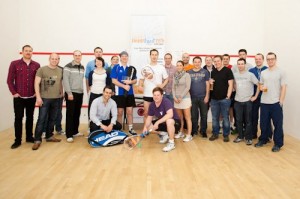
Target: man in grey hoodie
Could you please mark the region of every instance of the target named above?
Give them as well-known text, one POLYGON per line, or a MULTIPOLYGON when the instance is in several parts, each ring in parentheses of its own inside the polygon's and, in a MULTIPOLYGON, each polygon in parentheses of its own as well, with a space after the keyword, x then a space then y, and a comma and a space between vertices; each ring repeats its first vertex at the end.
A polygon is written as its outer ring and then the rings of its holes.
POLYGON ((65 92, 66 108, 66 136, 69 143, 73 142, 73 136, 83 136, 83 134, 78 131, 82 104, 83 100, 83 87, 84 71, 84 67, 81 63, 82 55, 79 50, 75 50, 73 53, 74 60, 66 65, 64 68, 63 77, 63 83, 65 92))

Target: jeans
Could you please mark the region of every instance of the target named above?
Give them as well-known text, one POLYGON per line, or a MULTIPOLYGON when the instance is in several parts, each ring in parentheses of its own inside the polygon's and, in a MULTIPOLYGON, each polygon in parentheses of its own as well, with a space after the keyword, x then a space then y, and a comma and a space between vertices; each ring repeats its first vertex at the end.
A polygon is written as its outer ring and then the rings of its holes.
POLYGON ((55 99, 48 99, 42 98, 43 102, 42 106, 39 109, 39 113, 38 120, 36 125, 35 134, 35 141, 41 142, 42 140, 41 136, 44 129, 44 126, 47 126, 46 133, 46 139, 52 137, 53 135, 54 126, 57 115, 59 104, 59 98, 55 99))
POLYGON ((264 143, 268 142, 268 138, 270 130, 270 123, 271 119, 273 121, 274 129, 274 135, 273 139, 276 146, 282 147, 284 143, 283 138, 284 140, 283 127, 283 110, 281 106, 278 101, 278 103, 272 104, 265 104, 261 103, 261 116, 260 121, 261 131, 261 135, 258 139, 264 143))
POLYGON ((198 129, 199 111, 200 109, 200 133, 202 134, 206 133, 207 127, 207 120, 208 110, 209 106, 208 103, 204 103, 204 97, 193 97, 192 100, 192 107, 191 111, 192 121, 192 135, 198 134, 197 133, 198 129))
MULTIPOLYGON (((63 98, 59 98, 58 100, 59 102, 58 111, 57 109, 57 114, 55 122, 55 130, 58 132, 62 131, 62 124, 61 126, 62 118, 62 112, 63 98)), ((43 132, 47 132, 46 131, 48 127, 48 115, 47 115, 44 126, 43 131, 43 132)))
POLYGON ((22 130, 23 126, 22 122, 24 115, 24 108, 26 112, 26 140, 31 140, 33 137, 33 118, 35 106, 36 98, 29 98, 25 99, 18 97, 19 98, 14 98, 13 102, 14 106, 15 120, 14 124, 15 132, 15 142, 21 144, 22 138, 22 130))
POLYGON ((230 99, 225 99, 219 100, 211 99, 211 103, 212 121, 212 132, 214 135, 218 135, 219 133, 220 127, 219 120, 221 114, 223 118, 223 136, 228 136, 230 131, 229 112, 231 101, 230 99))
POLYGON ((66 107, 66 134, 67 138, 73 137, 76 133, 77 135, 80 122, 80 118, 81 110, 83 99, 83 93, 76 93, 72 92, 74 100, 68 100, 68 95, 69 94, 65 93, 66 107))
POLYGON ((235 111, 236 115, 236 123, 237 131, 239 135, 237 136, 241 139, 252 140, 252 131, 251 133, 252 127, 252 103, 251 101, 241 102, 235 101, 234 106, 235 111), (243 128, 243 124, 245 124, 245 133, 244 135, 243 128))

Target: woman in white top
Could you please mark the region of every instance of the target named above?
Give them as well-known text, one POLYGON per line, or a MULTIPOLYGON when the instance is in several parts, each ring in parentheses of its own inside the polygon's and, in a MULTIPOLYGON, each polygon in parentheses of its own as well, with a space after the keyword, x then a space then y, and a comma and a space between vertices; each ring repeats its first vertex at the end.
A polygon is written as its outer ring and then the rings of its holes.
POLYGON ((189 74, 184 71, 184 65, 183 61, 178 61, 176 65, 177 70, 174 75, 173 79, 172 92, 174 100, 174 107, 176 110, 181 120, 181 127, 179 132, 175 137, 176 139, 185 137, 184 136, 183 130, 184 120, 185 119, 187 126, 187 135, 182 141, 187 142, 192 140, 191 132, 192 128, 191 117, 191 99, 189 91, 190 89, 191 83, 191 79, 189 74))

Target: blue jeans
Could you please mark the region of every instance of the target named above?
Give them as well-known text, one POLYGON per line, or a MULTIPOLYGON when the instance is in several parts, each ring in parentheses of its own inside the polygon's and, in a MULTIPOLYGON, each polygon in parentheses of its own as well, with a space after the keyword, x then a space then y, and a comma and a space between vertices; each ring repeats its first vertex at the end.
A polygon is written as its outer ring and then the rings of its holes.
MULTIPOLYGON (((62 112, 63 98, 59 98, 58 101, 59 99, 59 105, 57 115, 55 122, 55 130, 58 132, 62 131, 62 123, 61 125, 62 119, 62 112)), ((47 120, 48 122, 48 115, 47 115, 44 126, 43 131, 44 132, 46 132, 48 123, 47 120)))
POLYGON ((241 139, 252 140, 252 102, 250 101, 245 102, 241 102, 235 101, 234 106, 236 117, 236 124, 237 130, 239 135, 237 136, 241 139), (245 124, 245 133, 244 135, 243 128, 243 124, 245 124))
POLYGON ((230 131, 229 112, 231 101, 230 99, 225 99, 219 100, 211 99, 211 104, 210 102, 211 107, 212 117, 212 132, 214 135, 218 135, 219 133, 220 127, 219 120, 221 114, 223 118, 223 136, 228 136, 230 131))
POLYGON ((47 126, 46 133, 46 139, 52 137, 53 135, 54 126, 57 115, 59 104, 59 98, 55 99, 48 99, 42 98, 43 102, 42 106, 39 109, 39 113, 38 120, 36 125, 35 134, 35 141, 42 141, 41 136, 45 125, 47 126))
POLYGON ((284 137, 283 130, 283 110, 279 103, 280 102, 273 104, 265 104, 261 103, 261 116, 260 121, 261 131, 261 135, 258 139, 264 143, 268 141, 269 132, 271 131, 270 126, 270 121, 272 120, 273 121, 274 129, 274 135, 273 139, 276 146, 282 147, 284 143, 283 141, 284 137))
POLYGON ((199 111, 200 109, 200 133, 202 134, 206 133, 207 127, 207 115, 209 106, 208 103, 204 103, 204 97, 199 98, 193 97, 192 100, 192 107, 191 111, 192 121, 192 135, 198 134, 197 133, 198 129, 199 111))

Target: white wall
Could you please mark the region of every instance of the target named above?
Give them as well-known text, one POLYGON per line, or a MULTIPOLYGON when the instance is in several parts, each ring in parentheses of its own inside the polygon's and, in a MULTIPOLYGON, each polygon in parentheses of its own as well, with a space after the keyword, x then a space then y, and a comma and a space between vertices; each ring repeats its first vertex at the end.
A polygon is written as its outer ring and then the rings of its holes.
MULTIPOLYGON (((23 45, 29 43, 34 47, 34 51, 63 52, 71 52, 76 49, 86 52, 91 52, 95 46, 101 46, 105 52, 111 52, 115 53, 130 49, 130 38, 131 16, 138 15, 166 15, 166 51, 175 52, 188 52, 192 54, 237 54, 238 49, 245 47, 250 55, 260 52, 265 53, 269 48, 278 52, 280 59, 291 53, 278 50, 283 44, 276 48, 274 40, 267 36, 271 28, 275 30, 271 37, 281 38, 283 32, 277 30, 271 15, 285 22, 285 17, 290 16, 289 11, 285 11, 287 15, 271 11, 272 8, 282 11, 285 6, 293 8, 293 4, 285 5, 274 5, 277 0, 273 1, 250 0, 246 1, 234 0, 223 1, 217 0, 201 1, 188 0, 184 1, 174 0, 137 0, 117 1, 89 0, 85 1, 77 0, 45 0, 41 1, 33 0, 19 1, 19 22, 16 31, 20 32, 17 50, 23 45)), ((38 61, 43 65, 47 64, 47 56, 33 56, 38 61)), ((72 56, 61 56, 61 66, 72 60, 72 56)), ((93 57, 86 55, 83 59, 83 65, 93 57)), ((294 104, 295 100, 288 96, 286 101, 291 100, 290 104, 294 104)), ((296 132, 296 128, 286 130, 288 133, 296 132)), ((289 115, 290 111, 287 106, 285 115, 289 115)), ((249 59, 250 63, 254 63, 253 59, 249 59)))
POLYGON ((300 41, 300 29, 299 16, 300 1, 296 0, 291 0, 287 1, 281 0, 266 0, 266 18, 264 41, 265 53, 271 51, 277 54, 278 66, 286 71, 288 79, 288 83, 286 99, 284 103, 284 131, 289 134, 300 139, 299 126, 300 116, 300 107, 298 103, 300 97, 299 80, 299 69, 297 57, 299 57, 300 41))
POLYGON ((2 48, 0 55, 1 64, 0 75, 1 80, 0 85, 1 94, 0 101, 1 106, 0 113, 0 131, 9 128, 13 126, 14 117, 13 106, 13 99, 11 94, 8 89, 6 82, 8 70, 9 65, 11 61, 19 57, 18 52, 20 51, 19 44, 20 33, 19 28, 19 19, 20 21, 19 12, 18 1, 2 0, 0 3, 0 29, 1 27, 0 36, 0 43, 2 48))

